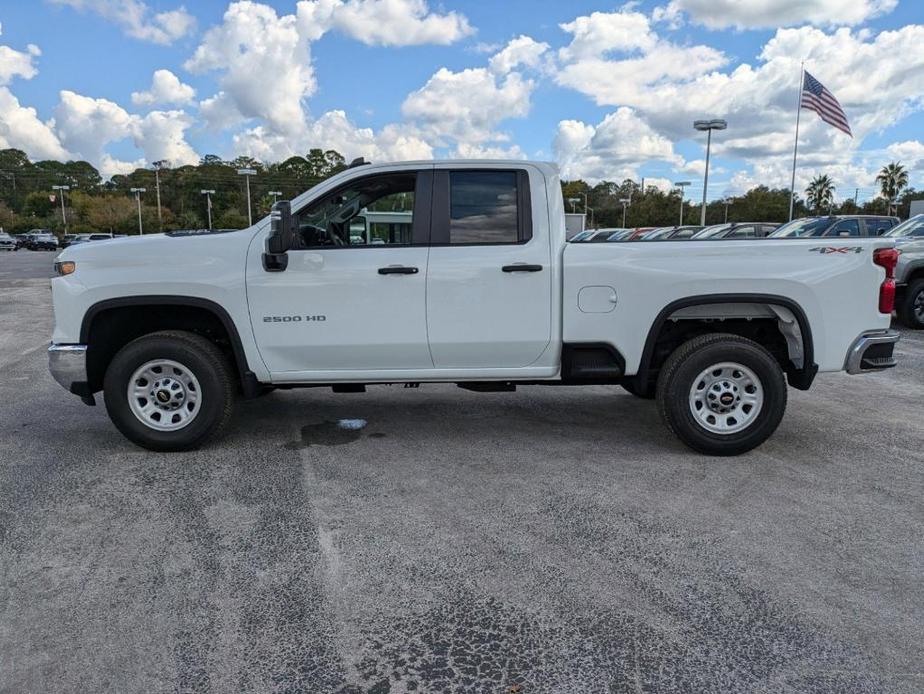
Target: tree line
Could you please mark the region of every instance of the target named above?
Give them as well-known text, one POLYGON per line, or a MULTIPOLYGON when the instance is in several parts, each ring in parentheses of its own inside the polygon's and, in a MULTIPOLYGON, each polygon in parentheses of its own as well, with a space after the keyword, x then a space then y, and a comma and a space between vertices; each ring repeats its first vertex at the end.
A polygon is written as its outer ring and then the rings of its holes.
MULTIPOLYGON (((130 234, 138 233, 138 201, 144 232, 207 228, 209 198, 213 228, 242 228, 248 225, 245 177, 237 173, 242 168, 256 171, 249 181, 254 220, 268 213, 275 199, 290 199, 348 166, 343 156, 334 150, 311 149, 305 156, 295 156, 278 163, 263 163, 245 156, 226 161, 215 155, 205 155, 198 164, 171 168, 166 161, 106 180, 86 161, 32 161, 19 149, 0 150, 0 228, 16 233, 44 227, 61 234, 65 228, 72 233, 97 231, 130 234)), ((628 179, 621 182, 603 181, 592 186, 581 179, 561 182, 567 211, 586 213, 588 227, 667 226, 679 223, 682 198, 677 190, 665 191, 628 179)), ((924 199, 924 193, 908 186, 908 173, 900 163, 892 162, 879 173, 880 196, 858 205, 850 198, 834 205, 834 183, 827 175, 815 178, 806 190, 805 198, 797 197, 794 214, 797 218, 809 214, 896 214, 907 218, 911 200, 924 199)), ((788 219, 789 189, 757 186, 746 193, 707 203, 706 224, 739 221, 783 222, 788 219)), ((701 205, 683 201, 684 223, 699 223, 701 205)))

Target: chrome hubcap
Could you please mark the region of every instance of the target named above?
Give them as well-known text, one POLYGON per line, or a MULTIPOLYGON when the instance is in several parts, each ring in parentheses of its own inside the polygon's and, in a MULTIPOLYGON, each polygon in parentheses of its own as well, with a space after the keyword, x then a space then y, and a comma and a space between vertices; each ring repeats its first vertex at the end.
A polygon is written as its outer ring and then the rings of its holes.
POLYGON ((172 360, 153 360, 142 365, 134 373, 128 384, 127 395, 131 411, 146 426, 159 431, 175 431, 188 425, 198 414, 201 404, 201 391, 199 383, 194 374, 185 366, 172 360))
POLYGON ((690 391, 689 402, 691 412, 699 424, 710 432, 725 435, 740 432, 752 424, 762 409, 764 394, 762 384, 754 372, 741 364, 733 362, 722 362, 703 370, 694 381, 690 391))

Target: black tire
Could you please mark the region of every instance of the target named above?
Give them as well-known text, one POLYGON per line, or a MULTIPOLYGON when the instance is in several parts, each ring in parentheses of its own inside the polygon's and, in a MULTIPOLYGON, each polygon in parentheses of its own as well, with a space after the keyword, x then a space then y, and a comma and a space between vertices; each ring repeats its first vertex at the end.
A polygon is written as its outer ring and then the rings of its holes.
POLYGON ((155 451, 183 451, 198 448, 209 439, 218 435, 230 419, 235 401, 236 389, 234 370, 227 358, 215 344, 197 334, 181 331, 162 331, 143 336, 129 343, 118 352, 108 366, 104 379, 104 390, 106 409, 112 421, 122 434, 141 447, 155 451), (201 400, 199 411, 187 425, 175 431, 160 431, 145 424, 132 412, 127 392, 129 381, 137 369, 146 363, 158 359, 171 360, 183 365, 194 374, 199 383, 201 400))
POLYGON ((636 381, 623 382, 621 385, 624 390, 633 395, 641 399, 649 400, 653 400, 656 396, 655 388, 648 387, 646 390, 640 390, 637 385, 636 381))
POLYGON ((915 303, 918 301, 924 301, 924 278, 914 280, 905 288, 900 301, 897 306, 897 315, 900 322, 905 326, 914 330, 924 330, 924 315, 918 316, 915 312, 915 303))
POLYGON ((787 387, 781 367, 770 353, 756 342, 731 334, 709 334, 692 339, 678 347, 669 357, 660 371, 657 387, 657 401, 659 412, 666 426, 685 444, 696 451, 711 455, 724 456, 739 455, 760 446, 776 430, 784 414, 787 401, 787 387), (763 402, 759 411, 745 429, 729 434, 715 433, 699 422, 693 413, 690 400, 695 381, 709 367, 725 362, 734 362, 752 371, 759 380, 763 391, 763 402))

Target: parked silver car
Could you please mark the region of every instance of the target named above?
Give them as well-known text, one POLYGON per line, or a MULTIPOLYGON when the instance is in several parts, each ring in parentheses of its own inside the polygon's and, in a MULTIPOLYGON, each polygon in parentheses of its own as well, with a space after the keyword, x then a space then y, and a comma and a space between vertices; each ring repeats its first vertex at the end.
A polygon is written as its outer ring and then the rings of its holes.
POLYGON ((899 257, 895 272, 897 289, 896 302, 896 309, 899 320, 906 326, 913 329, 924 329, 924 214, 914 216, 890 230, 885 236, 895 239, 899 257))

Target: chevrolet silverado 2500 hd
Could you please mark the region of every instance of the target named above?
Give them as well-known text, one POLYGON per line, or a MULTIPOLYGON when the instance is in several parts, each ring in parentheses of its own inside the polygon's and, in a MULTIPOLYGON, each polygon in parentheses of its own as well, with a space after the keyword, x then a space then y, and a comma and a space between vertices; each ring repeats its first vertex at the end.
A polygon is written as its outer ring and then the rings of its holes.
POLYGON ((91 405, 100 390, 113 423, 133 442, 153 450, 185 450, 200 445, 228 422, 236 396, 253 397, 273 387, 326 386, 349 393, 379 383, 449 382, 476 391, 512 390, 522 384, 618 384, 640 397, 654 397, 666 424, 688 447, 725 456, 750 450, 770 437, 784 415, 788 385, 807 390, 818 371, 858 373, 891 367, 897 334, 890 330, 896 256, 892 240, 880 238, 732 241, 596 244, 567 244, 558 171, 550 164, 509 161, 449 161, 372 165, 360 162, 291 201, 277 203, 271 215, 248 229, 214 234, 171 233, 74 246, 59 254, 52 286, 56 319, 49 368, 61 385, 91 405))

